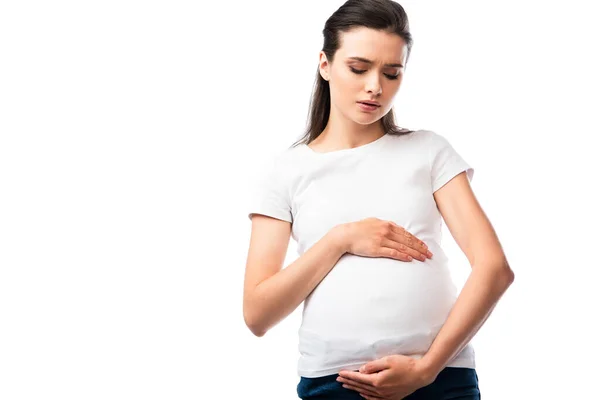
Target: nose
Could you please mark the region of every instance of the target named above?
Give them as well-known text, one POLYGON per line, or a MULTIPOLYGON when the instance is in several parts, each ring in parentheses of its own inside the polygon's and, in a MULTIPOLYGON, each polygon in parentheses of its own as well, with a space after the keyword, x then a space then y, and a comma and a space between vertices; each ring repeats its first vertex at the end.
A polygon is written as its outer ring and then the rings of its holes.
POLYGON ((372 74, 370 78, 368 79, 366 84, 366 88, 365 88, 367 92, 374 95, 378 95, 382 92, 382 88, 380 83, 380 79, 377 74, 372 74))

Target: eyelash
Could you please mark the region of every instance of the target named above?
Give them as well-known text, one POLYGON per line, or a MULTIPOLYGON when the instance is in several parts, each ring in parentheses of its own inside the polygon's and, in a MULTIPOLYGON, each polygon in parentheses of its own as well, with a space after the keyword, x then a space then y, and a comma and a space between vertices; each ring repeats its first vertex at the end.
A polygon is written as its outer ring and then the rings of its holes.
MULTIPOLYGON (((361 74, 365 72, 367 71, 361 70, 357 70, 351 67, 350 66, 351 71, 357 74, 361 74)), ((393 80, 397 80, 398 78, 398 76, 391 75, 385 74, 384 74, 388 79, 393 80)))

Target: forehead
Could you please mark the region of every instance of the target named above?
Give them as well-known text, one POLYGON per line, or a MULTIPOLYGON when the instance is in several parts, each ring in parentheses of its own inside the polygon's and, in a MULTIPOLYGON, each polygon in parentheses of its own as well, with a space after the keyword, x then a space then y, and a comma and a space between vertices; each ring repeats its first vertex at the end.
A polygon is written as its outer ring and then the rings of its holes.
POLYGON ((356 56, 372 60, 377 64, 398 63, 404 63, 407 50, 406 44, 400 36, 394 33, 385 32, 363 27, 359 27, 347 32, 342 32, 340 39, 341 46, 338 50, 338 55, 344 58, 356 56))

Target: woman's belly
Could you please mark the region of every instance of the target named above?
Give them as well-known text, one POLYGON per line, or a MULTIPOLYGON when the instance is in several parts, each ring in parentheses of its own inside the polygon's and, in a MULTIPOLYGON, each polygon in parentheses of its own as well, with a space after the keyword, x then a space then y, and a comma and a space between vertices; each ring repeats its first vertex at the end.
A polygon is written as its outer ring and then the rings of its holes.
POLYGON ((346 253, 309 296, 305 301, 301 326, 299 332, 301 358, 300 363, 312 371, 325 366, 336 367, 364 362, 390 354, 421 355, 425 353, 446 319, 456 299, 456 288, 450 276, 442 250, 438 248, 436 256, 423 262, 417 261, 406 262, 382 257, 363 257, 346 253))

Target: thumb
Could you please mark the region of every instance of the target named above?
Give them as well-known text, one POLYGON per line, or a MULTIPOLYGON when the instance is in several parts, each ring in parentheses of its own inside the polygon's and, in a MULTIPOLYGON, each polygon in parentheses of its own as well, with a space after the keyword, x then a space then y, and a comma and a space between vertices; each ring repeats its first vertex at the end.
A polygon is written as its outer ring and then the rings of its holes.
POLYGON ((363 365, 359 370, 359 372, 368 374, 383 370, 384 369, 388 368, 387 364, 384 359, 379 359, 367 363, 367 364, 363 365))

